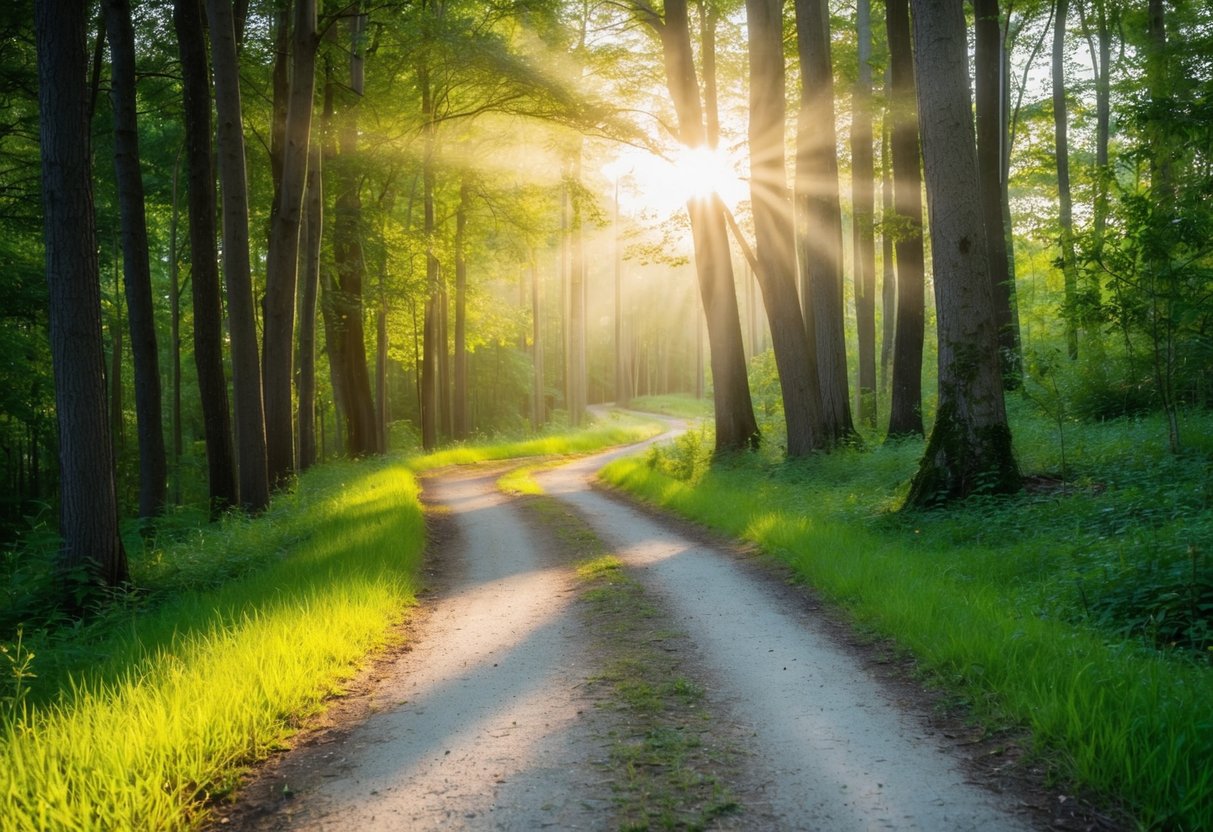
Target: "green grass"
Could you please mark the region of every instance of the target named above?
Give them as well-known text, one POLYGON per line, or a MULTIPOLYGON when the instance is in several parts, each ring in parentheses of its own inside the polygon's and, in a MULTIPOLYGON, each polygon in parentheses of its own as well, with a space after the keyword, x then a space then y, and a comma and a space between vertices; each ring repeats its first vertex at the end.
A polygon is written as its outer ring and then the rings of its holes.
POLYGON ((682 418, 695 419, 699 418, 710 419, 713 411, 712 399, 708 397, 697 399, 688 396, 671 394, 667 395, 654 395, 635 397, 629 401, 628 408, 634 410, 668 415, 682 418))
MULTIPOLYGON (((922 450, 921 442, 842 451, 795 464, 756 454, 712 464, 701 461, 696 444, 614 463, 602 475, 608 481, 650 501, 760 546, 790 564, 804 579, 850 611, 862 628, 896 639, 936 680, 963 695, 982 719, 1027 726, 1058 777, 1078 781, 1126 804, 1146 828, 1213 829, 1213 671, 1194 641, 1186 651, 1099 613, 1101 599, 1116 598, 1127 582, 1135 589, 1167 563, 1190 561, 1189 548, 1205 552, 1213 542, 1208 457, 1202 453, 1174 459, 1160 450, 1166 436, 1157 420, 1131 420, 1100 426, 1066 425, 1069 486, 1000 500, 976 500, 956 510, 916 514, 893 514, 922 450)), ((1055 428, 1017 408, 1015 428, 1020 457, 1027 472, 1059 470, 1055 428)), ((1190 435, 1210 434, 1204 423, 1191 426, 1190 435)))
MULTIPOLYGON (((0 724, 0 830, 185 829, 200 819, 209 796, 228 790, 241 768, 284 743, 300 716, 316 710, 372 649, 383 644, 414 598, 414 579, 425 537, 417 485, 411 473, 400 464, 327 465, 304 477, 295 493, 281 497, 267 515, 256 522, 237 518, 160 553, 162 562, 179 561, 174 573, 189 572, 195 584, 203 584, 208 562, 218 586, 198 588, 147 606, 135 602, 73 632, 46 637, 47 662, 33 661, 38 683, 30 702, 0 724), (243 576, 230 579, 233 560, 243 576)), ((143 564, 144 578, 159 567, 143 564)))

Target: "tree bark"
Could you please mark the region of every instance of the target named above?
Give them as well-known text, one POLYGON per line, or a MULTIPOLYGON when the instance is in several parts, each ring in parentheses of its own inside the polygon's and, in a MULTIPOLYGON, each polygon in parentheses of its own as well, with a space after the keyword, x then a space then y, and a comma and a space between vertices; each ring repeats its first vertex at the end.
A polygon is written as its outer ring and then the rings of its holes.
POLYGON ((973 0, 975 19, 975 96, 977 151, 982 216, 987 235, 987 249, 1002 369, 1006 385, 1012 389, 1018 386, 1022 371, 1020 351, 1018 318, 1016 309, 1014 276, 1010 271, 1007 234, 1008 219, 1004 212, 1006 181, 1002 174, 1003 149, 1007 133, 1004 112, 1002 33, 998 0, 973 0))
POLYGON ((750 88, 749 136, 751 160, 751 189, 758 263, 756 271, 770 325, 784 408, 788 456, 801 456, 827 444, 817 372, 796 291, 795 233, 786 177, 784 149, 784 125, 786 118, 784 64, 782 48, 782 16, 780 0, 746 0, 749 42, 750 88))
POLYGON ((1079 353, 1078 328, 1077 267, 1073 234, 1072 203, 1068 151, 1068 116, 1064 73, 1065 39, 1068 11, 1068 0, 1056 0, 1053 27, 1052 66, 1052 95, 1058 192, 1059 242, 1064 285, 1064 302, 1063 317, 1065 324, 1067 351, 1071 359, 1076 359, 1079 353))
POLYGON ((318 43, 316 0, 294 0, 291 31, 291 67, 282 142, 281 171, 270 228, 264 304, 263 390, 265 410, 268 476, 271 487, 279 488, 289 483, 295 473, 292 388, 295 318, 300 235, 306 186, 315 81, 315 60, 318 43))
POLYGON ((238 503, 237 477, 229 409, 228 390, 223 361, 223 330, 221 292, 216 246, 216 193, 212 151, 211 96, 201 4, 200 0, 174 0, 174 21, 181 60, 188 194, 194 354, 202 411, 208 470, 209 504, 212 517, 238 503))
POLYGON ((939 406, 930 439, 907 498, 907 507, 924 508, 978 493, 1010 493, 1021 487, 1006 416, 994 309, 979 195, 972 186, 978 178, 962 0, 921 0, 915 3, 913 22, 917 85, 930 222, 939 337, 939 406))
POLYGON ((144 193, 140 161, 135 82, 135 45, 129 0, 105 0, 104 13, 111 58, 111 97, 114 125, 114 161, 119 207, 124 269, 124 281, 134 369, 135 397, 140 464, 139 513, 144 519, 162 514, 166 497, 167 465, 162 416, 162 394, 151 285, 144 193))
POLYGON ((223 229, 223 269, 227 287, 239 469, 239 495, 241 506, 248 512, 260 512, 268 506, 269 498, 264 414, 254 306, 249 259, 248 228, 248 194, 236 43, 231 0, 206 0, 211 40, 217 114, 218 167, 222 185, 223 229))
POLYGON ((309 152, 305 206, 304 237, 305 255, 300 290, 297 369, 298 429, 298 464, 300 473, 305 471, 317 462, 315 350, 317 307, 321 265, 321 250, 323 219, 323 194, 320 144, 314 137, 309 152))
POLYGON ((453 408, 454 434, 457 440, 466 439, 470 434, 467 343, 466 334, 466 314, 467 274, 466 249, 467 217, 471 201, 471 185, 469 174, 465 173, 460 185, 459 202, 457 209, 454 249, 455 279, 454 387, 454 404, 453 408))
POLYGON ((858 42, 858 72, 854 88, 851 138, 852 152, 853 260, 857 339, 858 377, 858 414, 860 422, 875 427, 877 417, 875 235, 874 226, 875 201, 873 147, 871 39, 871 17, 870 0, 857 0, 856 31, 858 42))
POLYGON ((797 135, 796 196, 800 225, 797 244, 801 262, 801 292, 805 305, 805 317, 812 319, 807 330, 811 355, 815 356, 819 379, 822 437, 814 444, 825 447, 847 439, 854 431, 849 399, 842 290, 842 230, 834 121, 833 83, 826 3, 822 0, 796 0, 797 41, 802 81, 801 101, 797 135))
POLYGON ((49 322, 60 452, 60 532, 62 540, 57 562, 65 604, 79 610, 79 579, 113 588, 129 581, 127 559, 119 533, 113 456, 106 411, 99 278, 92 191, 86 33, 89 5, 81 0, 39 0, 35 4, 35 38, 37 52, 46 272, 49 297, 49 322))
POLYGON ((922 230, 922 191, 913 52, 911 42, 908 0, 887 0, 886 19, 890 59, 891 154, 893 169, 896 236, 895 245, 897 303, 888 437, 924 434, 921 408, 924 331, 925 257, 922 230))
POLYGON ((882 272, 881 293, 882 331, 880 357, 880 386, 882 396, 889 390, 889 371, 892 365, 897 313, 897 287, 894 263, 894 235, 891 230, 895 214, 893 202, 893 186, 888 109, 882 120, 881 165, 882 169, 881 192, 881 254, 882 272))
MULTIPOLYGON (((715 410, 716 452, 756 448, 760 437, 749 391, 733 275, 722 204, 715 198, 696 197, 687 202, 692 232, 696 271, 707 324, 715 410)), ((687 147, 703 146, 706 142, 703 111, 693 61, 685 0, 666 0, 663 20, 641 10, 641 16, 657 33, 662 43, 667 86, 678 117, 678 138, 687 147)))

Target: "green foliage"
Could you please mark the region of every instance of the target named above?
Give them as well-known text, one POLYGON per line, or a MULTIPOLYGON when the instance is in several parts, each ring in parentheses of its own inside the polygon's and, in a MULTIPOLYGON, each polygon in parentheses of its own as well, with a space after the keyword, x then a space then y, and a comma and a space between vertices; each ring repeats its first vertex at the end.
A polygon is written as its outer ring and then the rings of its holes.
POLYGON ((714 440, 706 424, 699 428, 686 431, 677 437, 671 445, 651 447, 646 456, 646 462, 652 469, 681 482, 695 484, 709 471, 713 456, 714 440))
MULTIPOLYGON (((1013 497, 976 497, 946 512, 894 513, 923 448, 920 441, 904 441, 864 451, 849 449, 790 463, 759 454, 713 466, 693 483, 672 478, 648 457, 614 463, 603 472, 608 481, 737 537, 756 542, 852 613, 861 625, 898 641, 940 683, 962 694, 982 719, 1027 725, 1059 777, 1076 779, 1128 804, 1145 827, 1200 829, 1213 825, 1213 656, 1208 635, 1213 627, 1213 574, 1208 553, 1213 543, 1213 447, 1176 456, 1168 452, 1162 415, 1092 425, 1064 416, 1069 478, 1034 473, 1061 470, 1055 417, 1040 418, 1032 401, 1015 397, 1009 400, 1017 456, 1028 475, 1028 491, 1013 497)), ((1213 416, 1191 410, 1182 414, 1191 436, 1213 436, 1213 416)))

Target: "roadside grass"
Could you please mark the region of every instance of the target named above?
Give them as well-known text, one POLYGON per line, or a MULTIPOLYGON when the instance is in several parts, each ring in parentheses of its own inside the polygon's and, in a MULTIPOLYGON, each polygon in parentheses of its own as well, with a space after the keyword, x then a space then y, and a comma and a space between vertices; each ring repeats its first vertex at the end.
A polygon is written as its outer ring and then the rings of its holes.
MULTIPOLYGON (((789 564, 809 583, 851 612, 859 626, 892 639, 912 653, 929 676, 965 697, 977 717, 989 723, 1026 725, 1061 782, 1080 782, 1125 805, 1146 829, 1213 829, 1213 675, 1204 628, 1213 606, 1203 608, 1213 540, 1209 449, 1200 447, 1179 458, 1166 454, 1164 428, 1153 418, 1065 425, 1068 471, 1062 480, 1056 427, 1015 402, 1013 427, 1022 468, 1037 477, 1033 489, 1015 498, 976 499, 950 511, 895 513, 923 449, 920 440, 843 450, 795 463, 760 454, 712 460, 690 441, 608 465, 605 481, 738 538, 752 541, 789 564)), ((1189 437, 1213 436, 1213 417, 1188 414, 1189 437)))
POLYGON ((243 767, 284 743, 301 716, 314 712, 349 677, 365 654, 388 641, 390 630, 413 601, 424 533, 417 483, 399 463, 341 463, 313 469, 260 520, 232 517, 135 565, 140 585, 159 585, 150 598, 135 597, 77 627, 42 635, 33 663, 35 688, 0 721, 0 830, 188 829, 203 817, 207 801, 231 788, 243 767))
POLYGON ((616 802, 615 828, 629 832, 652 830, 699 830, 711 827, 713 819, 738 812, 740 808, 724 781, 734 766, 735 751, 719 740, 710 711, 703 707, 703 691, 685 675, 676 645, 685 636, 668 628, 668 620, 639 584, 587 525, 559 503, 548 497, 532 496, 523 505, 558 536, 566 552, 576 560, 582 600, 593 637, 592 649, 605 669, 593 683, 606 692, 602 706, 615 714, 609 734, 610 757, 607 769, 616 802))
POLYGON ((294 490, 277 496, 269 512, 254 520, 235 514, 209 525, 198 511, 182 510, 158 521, 145 542, 136 534, 127 539, 136 590, 116 598, 83 620, 72 621, 53 611, 53 591, 46 577, 54 540, 28 541, 21 560, 13 549, 6 556, 8 607, 0 616, 0 832, 36 830, 172 830, 193 828, 205 817, 207 803, 230 792, 244 768, 284 744, 302 720, 322 707, 372 650, 385 646, 414 601, 425 534, 416 473, 446 464, 519 455, 580 453, 657 434, 660 425, 618 416, 581 431, 566 430, 534 441, 501 442, 408 458, 325 464, 303 475, 294 490))
POLYGON ((596 420, 583 429, 562 428, 548 435, 510 440, 455 445, 413 458, 409 463, 410 469, 418 473, 447 466, 532 456, 558 456, 589 453, 606 447, 642 441, 660 433, 666 428, 657 422, 634 417, 627 414, 612 412, 604 419, 596 420))
POLYGON ((711 419, 713 411, 712 399, 708 397, 697 399, 684 395, 672 395, 651 395, 632 398, 627 405, 629 409, 691 419, 711 419))

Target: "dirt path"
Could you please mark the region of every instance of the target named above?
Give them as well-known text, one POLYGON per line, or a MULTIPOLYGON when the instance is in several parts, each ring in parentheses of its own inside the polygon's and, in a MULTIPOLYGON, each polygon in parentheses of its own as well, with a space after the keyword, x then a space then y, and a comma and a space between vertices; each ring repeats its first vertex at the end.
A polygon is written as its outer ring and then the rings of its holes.
MULTIPOLYGON (((413 645, 337 723, 284 756, 258 777, 219 825, 261 829, 360 830, 616 829, 608 767, 610 716, 601 709, 591 681, 602 670, 591 650, 587 620, 575 610, 578 585, 562 544, 495 489, 496 472, 460 470, 426 482, 427 500, 446 508, 454 536, 437 547, 443 556, 442 576, 411 639, 413 645)), ((852 830, 1017 830, 1034 828, 1009 802, 969 783, 962 768, 929 737, 927 729, 897 708, 855 658, 825 635, 802 601, 776 591, 728 554, 694 541, 641 512, 590 487, 591 475, 616 452, 590 457, 537 476, 549 494, 575 510, 631 569, 693 646, 706 708, 730 736, 744 736, 744 768, 731 784, 742 806, 728 828, 852 830)))

